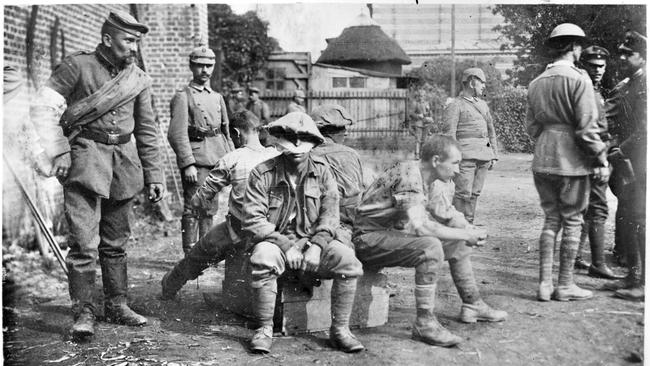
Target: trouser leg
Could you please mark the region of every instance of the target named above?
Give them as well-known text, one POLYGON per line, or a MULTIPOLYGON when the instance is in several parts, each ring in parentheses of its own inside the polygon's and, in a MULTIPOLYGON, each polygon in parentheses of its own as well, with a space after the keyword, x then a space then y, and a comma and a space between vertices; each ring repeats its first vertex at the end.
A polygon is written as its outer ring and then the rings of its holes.
POLYGON ((473 222, 472 203, 472 189, 473 187, 477 169, 477 162, 474 160, 462 160, 459 167, 459 173, 453 178, 455 186, 455 193, 452 203, 459 212, 463 213, 468 222, 473 222))
POLYGON ((473 304, 481 300, 481 297, 474 277, 470 257, 468 256, 460 260, 449 261, 450 270, 453 281, 461 299, 464 304, 473 304))
POLYGON ((473 223, 475 218, 478 199, 482 192, 489 169, 491 161, 476 161, 476 168, 471 188, 471 194, 469 202, 469 207, 468 222, 473 223))

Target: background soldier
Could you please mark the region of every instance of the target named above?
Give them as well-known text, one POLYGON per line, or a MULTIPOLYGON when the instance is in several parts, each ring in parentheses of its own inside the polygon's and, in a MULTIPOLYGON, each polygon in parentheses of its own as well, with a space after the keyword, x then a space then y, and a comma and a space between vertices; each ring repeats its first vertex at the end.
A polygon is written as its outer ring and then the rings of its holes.
POLYGON ((445 108, 445 123, 447 130, 446 134, 459 141, 463 159, 460 166, 460 172, 454 179, 456 189, 453 203, 457 210, 463 213, 469 223, 473 223, 478 199, 484 185, 488 170, 490 170, 497 159, 497 144, 495 131, 492 118, 487 103, 479 98, 483 95, 486 84, 486 78, 482 70, 478 68, 469 68, 464 71, 461 78, 463 89, 460 94, 445 108))
POLYGON ((647 91, 645 66, 646 44, 646 37, 634 31, 628 31, 624 43, 619 46, 619 51, 626 64, 626 73, 630 78, 617 87, 612 98, 613 108, 610 112, 616 122, 617 129, 620 146, 610 151, 610 160, 619 162, 628 159, 631 163, 634 179, 623 183, 628 183, 619 188, 619 199, 623 204, 622 220, 624 229, 629 231, 629 244, 626 249, 627 255, 628 276, 625 281, 617 286, 616 296, 631 300, 644 300, 645 259, 645 218, 647 146, 647 91))
POLYGON ((244 96, 243 89, 237 85, 230 90, 228 101, 229 119, 236 113, 246 110, 245 106, 246 102, 246 97, 244 96))
POLYGON ((291 102, 288 105, 286 114, 293 112, 299 112, 306 113, 306 110, 303 104, 304 104, 305 100, 305 92, 299 89, 294 90, 294 95, 291 102))
POLYGON ((149 29, 126 12, 115 11, 110 13, 101 30, 101 42, 93 52, 78 52, 68 57, 54 70, 33 107, 33 119, 49 156, 54 158, 52 171, 63 184, 65 212, 70 231, 70 249, 66 258, 70 295, 73 302, 74 322, 71 331, 73 338, 94 335, 95 308, 92 297, 95 278, 95 265, 98 251, 101 268, 105 301, 105 316, 108 321, 128 325, 143 325, 148 320, 127 307, 127 256, 124 248, 130 236, 130 212, 134 195, 142 191, 143 183, 147 184, 150 200, 157 201, 162 198, 163 190, 160 152, 157 144, 156 127, 151 101, 151 79, 135 65, 139 37, 149 29), (51 112, 66 109, 59 125, 59 116, 51 112))
POLYGON ((528 132, 535 140, 535 149, 532 168, 535 183, 545 215, 545 220, 540 240, 540 280, 537 296, 539 301, 549 301, 551 297, 559 301, 590 299, 594 293, 576 286, 573 279, 574 263, 579 244, 583 218, 587 205, 591 173, 597 181, 607 182, 609 170, 606 154, 606 145, 601 141, 598 126, 598 109, 592 83, 585 71, 575 67, 574 63, 579 60, 585 35, 582 29, 572 23, 563 23, 554 28, 547 42, 553 61, 544 72, 530 83, 528 91, 528 108, 526 122, 528 132), (553 290, 552 269, 555 240, 561 227, 562 232, 558 286, 553 290), (571 97, 571 100, 558 100, 557 95, 571 97))
POLYGON ((431 112, 429 103, 426 99, 426 96, 424 90, 418 90, 415 95, 414 109, 410 116, 409 132, 415 137, 415 158, 419 160, 421 147, 428 137, 430 127, 433 123, 433 119, 431 117, 431 112))
MULTIPOLYGON (((271 120, 270 108, 265 102, 261 100, 259 95, 260 91, 257 87, 250 87, 248 90, 249 97, 249 101, 246 105, 246 109, 250 111, 257 117, 260 122, 262 127, 266 126, 271 120)), ((264 129, 264 128, 260 130, 260 139, 261 143, 265 146, 269 146, 272 142, 272 138, 269 138, 268 130, 264 129)))
MULTIPOLYGON (((622 277, 614 274, 605 261, 604 249, 605 245, 605 224, 608 214, 608 209, 606 193, 608 184, 592 177, 588 208, 585 217, 585 222, 582 229, 580 244, 575 264, 576 268, 588 269, 589 276, 611 279, 617 279, 622 277), (581 252, 586 245, 587 236, 590 244, 592 262, 591 266, 581 258, 581 252)), ((581 65, 587 72, 592 81, 598 109, 598 124, 599 134, 603 142, 608 144, 611 138, 608 132, 607 120, 605 116, 604 107, 605 102, 601 90, 601 82, 606 69, 609 53, 605 48, 597 46, 591 46, 582 51, 580 59, 581 65)))
POLYGON ((188 253, 192 246, 197 240, 197 231, 200 238, 212 227, 212 217, 216 212, 216 205, 199 213, 190 206, 191 198, 219 159, 234 148, 230 135, 226 104, 223 97, 210 88, 210 78, 214 69, 215 55, 212 50, 203 45, 194 49, 189 55, 189 65, 194 79, 184 88, 177 91, 171 101, 171 118, 168 133, 168 140, 177 157, 177 164, 181 172, 183 183, 184 207, 181 221, 182 237, 182 246, 184 253, 188 253))

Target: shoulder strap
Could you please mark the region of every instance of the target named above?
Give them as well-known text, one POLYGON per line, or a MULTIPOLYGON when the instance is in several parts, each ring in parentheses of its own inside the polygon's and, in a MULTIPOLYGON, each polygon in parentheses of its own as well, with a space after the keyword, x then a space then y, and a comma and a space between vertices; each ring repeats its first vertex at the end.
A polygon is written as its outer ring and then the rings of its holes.
POLYGON ((467 104, 471 106, 477 111, 478 111, 487 123, 488 119, 488 118, 486 114, 478 108, 478 106, 473 103, 472 103, 463 97, 458 98, 460 99, 467 104))

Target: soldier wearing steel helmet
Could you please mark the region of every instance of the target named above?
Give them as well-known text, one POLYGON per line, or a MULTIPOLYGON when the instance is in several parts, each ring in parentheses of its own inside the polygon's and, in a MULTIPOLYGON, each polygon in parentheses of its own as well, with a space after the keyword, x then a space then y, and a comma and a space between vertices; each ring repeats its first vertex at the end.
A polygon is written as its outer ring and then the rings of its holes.
POLYGON ((250 235, 252 247, 250 262, 252 268, 251 285, 253 289, 252 309, 260 325, 251 339, 252 352, 269 353, 272 344, 273 322, 277 289, 277 278, 287 269, 304 271, 333 279, 331 294, 331 307, 332 325, 330 329, 330 340, 335 347, 347 352, 362 351, 364 347, 349 330, 349 322, 356 290, 357 278, 363 274, 362 265, 356 257, 349 236, 339 234, 339 194, 336 181, 325 160, 310 153, 314 147, 324 142, 324 138, 309 115, 301 112, 293 112, 269 124, 269 133, 277 139, 276 143, 282 154, 258 165, 251 171, 245 194, 243 230, 250 235))
MULTIPOLYGON (((581 235, 580 245, 576 259, 575 268, 587 269, 590 276, 599 278, 614 279, 621 278, 610 269, 605 260, 604 250, 605 246, 605 225, 608 215, 608 209, 606 193, 608 187, 607 183, 592 178, 588 208, 584 217, 585 221, 581 235), (590 243, 592 263, 588 263, 582 258, 581 253, 587 242, 587 237, 590 243)), ((580 64, 592 80, 598 109, 598 127, 601 140, 609 146, 611 136, 608 132, 608 127, 604 109, 605 102, 601 90, 601 82, 606 69, 609 52, 604 48, 593 44, 583 50, 580 57, 580 64)))
POLYGON ((469 223, 473 223, 476 210, 477 201, 484 185, 488 170, 490 170, 497 159, 497 143, 493 120, 486 102, 479 98, 484 94, 486 79, 484 72, 479 68, 469 68, 463 71, 461 80, 463 85, 463 89, 458 97, 453 100, 445 109, 446 134, 457 140, 461 146, 462 160, 459 173, 454 179, 455 186, 454 205, 458 211, 463 213, 469 223))
POLYGON ((216 206, 200 211, 194 210, 190 204, 191 198, 203 182, 216 163, 227 153, 235 149, 230 137, 227 109, 224 97, 210 87, 210 78, 214 69, 215 55, 213 51, 203 44, 192 50, 189 56, 189 66, 194 77, 187 86, 177 91, 170 103, 171 118, 168 133, 168 140, 177 157, 177 164, 181 172, 183 184, 184 207, 181 220, 182 238, 182 250, 187 254, 195 242, 209 230, 212 225, 212 217, 216 212, 216 206))
POLYGON ((592 82, 586 72, 575 66, 581 55, 585 34, 581 28, 570 22, 555 26, 548 39, 546 45, 553 59, 544 72, 531 82, 528 89, 528 106, 526 122, 528 132, 536 140, 532 168, 534 180, 545 215, 545 221, 539 242, 540 248, 540 275, 537 295, 538 301, 548 301, 552 298, 561 301, 590 299, 593 292, 578 287, 573 280, 574 263, 579 244, 583 217, 588 205, 588 193, 590 189, 590 174, 597 182, 607 182, 610 172, 606 154, 606 145, 601 139, 598 124, 599 112, 592 82), (555 240, 561 228, 562 233, 558 282, 554 289, 552 274, 555 240))
POLYGON ((628 174, 628 180, 617 180, 617 190, 621 211, 622 229, 627 233, 628 243, 626 250, 628 273, 627 278, 613 287, 618 289, 614 295, 629 300, 640 301, 644 299, 645 258, 646 182, 647 152, 647 111, 646 56, 647 37, 635 31, 627 31, 624 42, 617 47, 621 58, 624 62, 624 71, 627 78, 616 87, 609 102, 608 115, 611 119, 613 134, 620 144, 611 150, 609 156, 613 163, 628 160, 633 174, 628 174))

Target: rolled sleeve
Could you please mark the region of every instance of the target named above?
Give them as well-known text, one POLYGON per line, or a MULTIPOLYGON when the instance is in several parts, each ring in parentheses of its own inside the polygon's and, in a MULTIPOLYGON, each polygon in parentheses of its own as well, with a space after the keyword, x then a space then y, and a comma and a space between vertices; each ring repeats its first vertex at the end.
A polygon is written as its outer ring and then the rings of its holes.
POLYGON ((176 155, 178 167, 182 170, 196 162, 192 152, 192 148, 189 139, 188 133, 189 117, 187 94, 183 91, 177 93, 172 99, 170 103, 170 123, 167 136, 169 142, 176 155))

